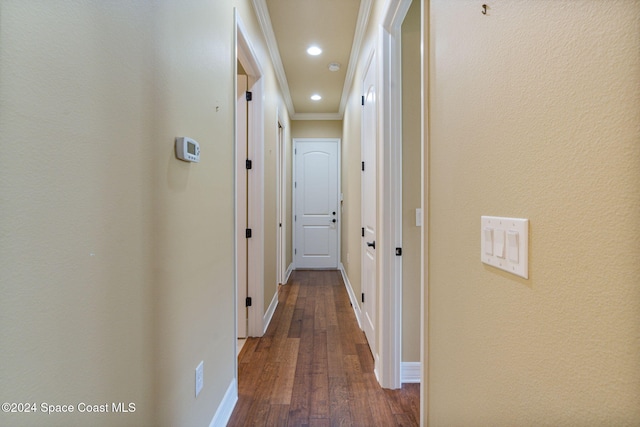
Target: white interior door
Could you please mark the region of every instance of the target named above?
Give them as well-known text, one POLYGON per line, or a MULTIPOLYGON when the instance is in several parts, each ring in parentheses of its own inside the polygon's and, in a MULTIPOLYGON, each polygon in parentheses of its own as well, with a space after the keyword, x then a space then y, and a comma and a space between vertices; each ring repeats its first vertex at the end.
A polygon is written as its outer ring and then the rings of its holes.
POLYGON ((295 210, 294 214, 295 230, 295 242, 294 255, 296 268, 338 268, 338 222, 339 218, 338 205, 338 139, 314 140, 295 140, 295 180, 294 184, 295 198, 295 210))
POLYGON ((374 53, 369 64, 363 81, 364 97, 362 120, 362 133, 361 150, 363 163, 361 184, 362 198, 362 225, 364 232, 362 240, 362 311, 364 319, 363 328, 373 354, 376 355, 377 347, 376 333, 377 317, 377 309, 376 264, 377 260, 376 253, 377 225, 377 158, 376 151, 378 134, 377 129, 376 56, 374 53))
POLYGON ((245 233, 247 226, 247 210, 248 206, 247 199, 248 194, 247 179, 247 170, 245 164, 247 157, 248 135, 248 108, 246 97, 248 82, 247 76, 238 74, 237 79, 237 116, 236 130, 237 134, 236 141, 236 260, 237 290, 237 330, 238 338, 247 338, 247 320, 248 314, 246 304, 246 299, 248 292, 248 260, 247 241, 245 233))

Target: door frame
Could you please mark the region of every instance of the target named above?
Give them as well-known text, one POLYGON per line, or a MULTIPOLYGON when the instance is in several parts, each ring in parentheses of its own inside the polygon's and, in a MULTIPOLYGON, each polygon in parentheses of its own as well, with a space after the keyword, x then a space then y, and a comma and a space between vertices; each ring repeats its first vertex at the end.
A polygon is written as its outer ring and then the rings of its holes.
POLYGON ((375 369, 379 374, 379 382, 384 388, 396 389, 401 387, 402 340, 402 257, 395 254, 395 248, 402 248, 402 106, 401 27, 410 7, 412 0, 389 0, 384 11, 379 33, 380 59, 380 93, 381 114, 379 151, 381 159, 379 163, 381 216, 379 230, 381 243, 379 257, 380 263, 378 284, 380 293, 379 313, 380 337, 379 347, 380 363, 375 369))
POLYGON ((248 284, 247 275, 247 244, 244 229, 247 223, 247 173, 244 162, 247 157, 247 143, 248 103, 245 96, 248 85, 248 76, 236 73, 236 101, 235 132, 235 186, 235 242, 236 299, 237 320, 236 329, 236 335, 238 339, 246 338, 248 334, 248 309, 245 305, 248 284))
POLYGON ((287 267, 286 264, 286 238, 287 234, 286 209, 287 196, 286 192, 287 180, 287 165, 286 132, 285 123, 281 115, 282 111, 279 108, 276 117, 276 129, 277 133, 276 142, 276 171, 277 177, 276 196, 277 202, 276 204, 278 225, 276 223, 277 231, 277 279, 279 284, 285 284, 287 267))
POLYGON ((341 228, 342 215, 340 207, 340 195, 342 194, 341 185, 341 138, 293 138, 293 157, 292 178, 294 185, 292 185, 292 250, 292 258, 293 268, 297 269, 295 252, 296 244, 296 231, 297 227, 296 220, 296 189, 295 185, 296 179, 296 169, 297 155, 296 151, 298 142, 324 142, 329 141, 337 143, 337 216, 337 250, 336 248, 337 264, 336 269, 339 269, 341 257, 341 228))
MULTIPOLYGON (((263 149, 264 141, 263 72, 245 26, 237 11, 234 7, 235 25, 235 43, 236 61, 234 61, 235 75, 237 75, 237 61, 241 63, 248 77, 248 90, 253 93, 252 101, 248 105, 248 156, 252 161, 252 169, 247 178, 248 184, 248 223, 252 231, 252 236, 248 241, 248 274, 248 294, 252 299, 252 305, 249 309, 248 316, 248 336, 259 337, 264 333, 263 321, 264 311, 264 153, 263 149)), ((234 101, 236 96, 237 82, 234 77, 234 101)), ((237 234, 239 225, 236 220, 234 226, 237 234)), ((236 298, 238 284, 235 278, 236 298)), ((235 188, 237 198, 239 189, 235 188)), ((236 272, 239 267, 236 260, 236 272)), ((237 324, 235 334, 237 338, 237 324)), ((234 122, 238 119, 234 117, 234 122)))

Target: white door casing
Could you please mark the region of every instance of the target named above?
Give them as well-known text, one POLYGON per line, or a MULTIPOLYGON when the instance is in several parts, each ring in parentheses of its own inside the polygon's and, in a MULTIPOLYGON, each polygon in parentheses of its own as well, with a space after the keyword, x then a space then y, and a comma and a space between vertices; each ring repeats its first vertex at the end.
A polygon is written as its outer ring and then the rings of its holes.
POLYGON ((287 266, 286 265, 286 181, 286 155, 285 130, 282 124, 283 123, 278 114, 277 129, 277 160, 277 185, 276 189, 277 197, 277 267, 277 279, 279 284, 285 284, 287 266))
POLYGON ((247 295, 247 268, 248 264, 247 251, 247 240, 245 236, 245 230, 247 226, 247 171, 245 167, 245 161, 247 157, 247 104, 246 95, 248 80, 246 75, 237 75, 236 130, 236 195, 235 199, 236 207, 236 270, 237 294, 237 338, 247 338, 247 327, 248 311, 245 303, 247 295))
POLYGON ((380 48, 379 105, 379 148, 380 158, 378 174, 380 211, 379 212, 379 240, 384 242, 378 253, 379 258, 380 310, 378 317, 380 342, 378 348, 380 359, 376 366, 379 382, 385 388, 395 389, 401 387, 402 339, 402 256, 396 256, 395 248, 402 248, 402 77, 401 58, 402 44, 401 37, 402 25, 411 4, 411 0, 388 0, 383 15, 379 42, 380 48))
MULTIPOLYGON (((248 78, 248 91, 252 93, 252 100, 247 103, 247 156, 243 159, 238 159, 237 167, 245 169, 244 161, 250 159, 252 163, 252 168, 247 175, 247 228, 252 229, 252 238, 246 239, 247 251, 247 271, 248 295, 252 300, 252 306, 248 308, 248 336, 259 337, 264 334, 264 196, 264 104, 263 71, 257 59, 257 55, 248 37, 248 33, 235 7, 234 12, 236 20, 236 44, 237 60, 245 71, 248 78)), ((245 238, 245 228, 236 221, 238 236, 245 238)))
POLYGON ((377 227, 377 157, 376 153, 378 136, 377 125, 377 66, 375 53, 372 53, 363 80, 363 93, 364 99, 362 117, 362 139, 361 143, 362 169, 361 191, 362 195, 362 226, 364 231, 362 239, 362 302, 363 328, 375 359, 377 360, 377 274, 377 257, 376 253, 377 227))
POLYGON ((333 269, 338 267, 339 220, 340 220, 338 193, 339 183, 339 139, 294 139, 294 146, 294 229, 295 241, 294 252, 295 268, 305 268, 333 269))

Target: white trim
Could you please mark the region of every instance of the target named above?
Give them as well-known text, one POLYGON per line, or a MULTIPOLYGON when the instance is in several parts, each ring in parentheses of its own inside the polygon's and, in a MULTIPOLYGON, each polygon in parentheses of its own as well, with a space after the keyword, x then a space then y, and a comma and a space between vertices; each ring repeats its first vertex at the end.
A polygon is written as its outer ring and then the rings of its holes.
POLYGON ((402 247, 402 120, 401 27, 412 0, 388 0, 385 6, 379 39, 381 49, 380 68, 381 153, 380 171, 382 216, 380 220, 381 228, 380 242, 384 242, 379 253, 381 277, 379 282, 381 286, 380 319, 379 323, 381 340, 379 348, 380 358, 379 372, 382 387, 393 389, 401 387, 402 310, 402 256, 395 256, 395 247, 402 247))
POLYGON ((347 70, 339 109, 340 115, 343 115, 347 104, 355 76, 358 59, 361 54, 362 43, 368 26, 370 14, 373 2, 372 0, 361 0, 357 23, 351 50, 351 53, 347 70))
POLYGON ((237 48, 236 50, 237 58, 243 65, 247 74, 248 75, 259 78, 263 75, 262 67, 260 65, 257 59, 257 55, 253 46, 248 37, 248 32, 238 13, 236 13, 236 37, 237 48))
POLYGON ((272 26, 270 17, 266 3, 266 0, 253 0, 252 3, 263 34, 264 35, 276 76, 281 89, 283 98, 288 110, 292 115, 295 111, 290 92, 286 76, 279 51, 277 41, 272 26))
POLYGON ((401 380, 402 384, 411 383, 421 383, 421 362, 402 362, 401 367, 401 380))
POLYGON ((339 266, 339 270, 341 273, 343 280, 346 289, 359 327, 362 331, 362 326, 361 317, 362 315, 360 306, 357 298, 350 282, 343 264, 340 261, 339 266))
POLYGON ((254 99, 249 105, 249 147, 248 154, 253 163, 252 170, 248 177, 249 196, 248 219, 249 226, 252 230, 252 235, 248 243, 249 262, 248 281, 248 293, 254 302, 249 311, 248 320, 248 336, 261 336, 262 313, 264 313, 264 206, 264 154, 263 150, 264 144, 262 94, 262 79, 251 88, 255 95, 254 99))
POLYGON ((248 242, 248 293, 254 302, 248 313, 248 336, 261 337, 262 333, 264 306, 264 151, 264 96, 262 70, 244 25, 236 11, 237 58, 241 63, 249 78, 249 89, 254 95, 248 106, 248 156, 253 162, 253 168, 248 177, 248 200, 249 204, 248 217, 248 223, 253 232, 252 237, 248 242))
POLYGON ((290 276, 292 273, 294 269, 293 262, 288 266, 286 273, 285 274, 284 284, 288 283, 290 276))
POLYGON ((234 176, 235 213, 234 218, 235 241, 234 250, 234 265, 236 292, 236 302, 237 314, 236 319, 237 325, 236 336, 240 338, 247 338, 247 310, 245 303, 247 288, 247 241, 245 235, 247 220, 246 216, 247 208, 247 173, 244 162, 247 158, 247 122, 248 118, 247 103, 243 98, 246 92, 248 83, 247 75, 241 75, 236 73, 234 83, 237 96, 234 123, 235 134, 234 143, 235 147, 234 176))
POLYGON ((429 60, 431 52, 429 30, 427 29, 428 19, 429 1, 420 0, 421 11, 420 16, 420 42, 422 47, 420 51, 421 60, 420 79, 421 83, 420 92, 421 114, 420 120, 421 170, 421 208, 423 215, 423 224, 420 228, 420 244, 421 248, 420 271, 420 354, 421 369, 420 404, 420 425, 427 426, 428 422, 426 414, 430 397, 428 385, 429 379, 428 359, 429 355, 429 275, 428 265, 429 253, 429 203, 428 199, 429 183, 429 118, 430 114, 429 105, 429 60))
MULTIPOLYGON (((234 343, 239 336, 238 319, 238 290, 238 257, 237 255, 239 243, 237 237, 239 232, 237 210, 237 199, 234 203, 234 229, 236 232, 236 238, 234 241, 234 298, 234 314, 235 318, 234 337, 234 343)), ((234 103, 235 107, 234 116, 234 145, 234 156, 237 156, 237 140, 238 136, 237 129, 238 116, 237 101, 234 95, 234 103)), ((237 57, 238 47, 238 28, 239 22, 238 11, 234 7, 234 21, 235 25, 234 32, 234 46, 237 57)), ((237 95, 238 83, 237 76, 238 74, 237 59, 234 63, 234 85, 233 92, 237 95)), ((238 171, 234 166, 234 198, 239 198, 237 181, 238 171)), ((237 358, 234 358, 234 368, 235 378, 237 378, 238 367, 237 364, 237 358)), ((237 157, 236 164, 237 166, 237 157)))
POLYGON ((278 304, 278 292, 276 291, 268 308, 263 318, 263 334, 267 332, 266 331, 271 321, 278 304))
POLYGON ((233 378, 209 425, 209 427, 225 427, 230 419, 238 399, 238 387, 236 378, 233 378))
MULTIPOLYGON (((233 281, 234 285, 234 316, 235 320, 233 338, 233 348, 237 348, 238 328, 238 276, 237 278, 238 264, 237 255, 234 255, 234 273, 233 281)), ((238 38, 238 23, 239 19, 237 10, 234 6, 234 22, 235 26, 233 35, 234 49, 236 52, 236 60, 234 66, 234 75, 237 76, 238 70, 237 66, 238 38)), ((236 97, 237 91, 237 77, 235 77, 233 86, 234 100, 233 105, 235 106, 234 119, 234 144, 237 144, 237 101, 236 97)), ((237 383, 238 373, 238 360, 237 355, 234 351, 234 377, 231 384, 237 383)), ((236 212, 236 205, 234 201, 234 230, 238 231, 238 222, 236 212)), ((237 190, 235 178, 237 172, 234 167, 234 197, 237 197, 237 190)), ((218 417, 219 407, 210 424, 215 427, 214 422, 218 417)), ((234 239, 234 254, 238 249, 238 242, 234 239)), ((237 392, 236 397, 237 400, 237 392)))
POLYGON ((282 114, 283 110, 278 107, 276 117, 276 173, 277 177, 276 194, 276 201, 277 217, 276 221, 277 249, 276 259, 277 265, 276 270, 278 284, 282 284, 286 283, 285 279, 286 271, 286 252, 287 232, 286 211, 287 193, 286 189, 287 179, 287 170, 286 166, 288 162, 286 146, 286 134, 287 130, 284 124, 285 122, 282 114))

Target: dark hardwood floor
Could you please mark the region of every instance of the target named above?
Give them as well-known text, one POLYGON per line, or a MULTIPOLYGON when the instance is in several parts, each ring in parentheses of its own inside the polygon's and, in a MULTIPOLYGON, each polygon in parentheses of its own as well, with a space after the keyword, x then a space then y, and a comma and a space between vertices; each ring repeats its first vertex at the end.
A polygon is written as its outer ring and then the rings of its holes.
POLYGON ((363 332, 359 328, 339 271, 297 271, 292 274, 288 284, 279 288, 279 304, 266 334, 261 338, 249 338, 239 354, 239 400, 227 426, 419 426, 420 384, 405 384, 401 390, 389 390, 380 388, 373 371, 373 359, 363 332))

